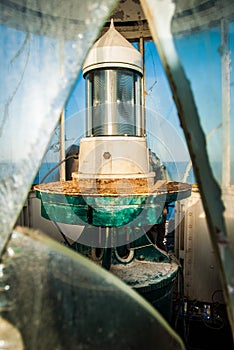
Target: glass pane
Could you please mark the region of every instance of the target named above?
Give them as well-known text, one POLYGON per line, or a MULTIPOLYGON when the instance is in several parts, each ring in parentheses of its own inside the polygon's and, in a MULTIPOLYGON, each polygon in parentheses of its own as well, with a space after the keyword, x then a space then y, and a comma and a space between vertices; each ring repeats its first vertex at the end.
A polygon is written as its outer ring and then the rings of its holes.
MULTIPOLYGON (((222 246, 220 246, 227 279, 229 288, 233 288, 234 284, 233 260, 234 236, 233 224, 234 220, 234 211, 233 198, 234 194, 233 179, 233 150, 234 144, 233 140, 234 126, 233 122, 234 116, 233 102, 231 102, 231 97, 233 93, 233 73, 233 62, 234 40, 233 42, 234 32, 234 23, 222 18, 219 25, 206 30, 202 30, 195 34, 191 35, 191 33, 179 37, 175 36, 175 44, 181 60, 191 85, 198 110, 202 128, 205 135, 206 147, 211 167, 216 180, 219 184, 221 189, 221 197, 224 207, 223 216, 224 216, 226 235, 229 245, 226 245, 226 251, 224 255, 222 246)), ((234 300, 232 292, 231 295, 232 305, 234 308, 234 300)))
POLYGON ((234 271, 233 267, 234 235, 233 229, 234 215, 234 208, 233 201, 234 193, 231 174, 233 157, 233 103, 231 97, 233 93, 232 78, 233 63, 231 59, 233 55, 233 26, 234 10, 233 1, 202 2, 198 1, 179 2, 154 0, 144 0, 142 4, 149 21, 152 34, 157 44, 176 103, 181 124, 184 130, 189 148, 202 200, 214 252, 221 276, 222 285, 233 335, 234 333, 234 271))
POLYGON ((170 179, 174 181, 193 183, 197 183, 194 175, 190 158, 183 131, 179 123, 178 114, 175 103, 173 99, 169 84, 155 45, 153 41, 147 41, 145 44, 145 81, 146 95, 145 100, 146 108, 145 112, 146 116, 146 130, 148 146, 160 160, 166 169, 170 179))
POLYGON ((101 25, 115 1, 79 1, 61 2, 55 7, 53 2, 30 2, 18 1, 17 6, 8 2, 0 2, 0 43, 1 47, 0 56, 1 77, 0 104, 0 145, 1 151, 0 160, 1 164, 0 177, 0 215, 1 229, 0 250, 3 246, 5 241, 13 226, 39 167, 42 158, 48 145, 49 141, 67 97, 83 61, 90 46, 97 36, 101 25))
POLYGON ((60 157, 60 129, 59 124, 56 128, 51 141, 44 157, 43 158, 40 168, 34 180, 33 179, 33 184, 37 184, 45 182, 48 182, 59 181, 60 178, 59 167, 53 168, 59 163, 60 157))
POLYGON ((95 107, 106 102, 105 99, 105 83, 106 85, 105 76, 105 71, 103 70, 99 70, 92 74, 91 72, 91 74, 93 83, 92 87, 93 101, 93 107, 95 107))
POLYGON ((90 73, 86 79, 86 83, 90 82, 90 92, 92 96, 92 117, 93 135, 97 136, 110 135, 136 135, 136 114, 138 114, 138 125, 140 120, 139 111, 139 105, 135 106, 139 99, 138 94, 140 93, 135 88, 140 87, 139 80, 139 76, 133 72, 121 69, 108 70, 110 69, 100 70, 90 73))
POLYGON ((190 81, 196 103, 198 107, 198 111, 200 118, 201 124, 205 134, 207 145, 207 149, 214 176, 221 185, 222 177, 222 91, 221 54, 221 34, 220 27, 215 27, 192 35, 190 34, 175 38, 175 44, 183 66, 190 81))
POLYGON ((2 291, 1 308, 4 300, 4 323, 0 317, 0 348, 16 350, 30 349, 37 350, 67 349, 71 350, 84 349, 88 350, 99 349, 144 349, 147 340, 147 349, 185 350, 181 340, 154 308, 137 293, 115 276, 83 256, 65 248, 43 235, 22 228, 14 233, 3 255, 4 264, 0 265, 2 291))
POLYGON ((136 96, 135 87, 135 80, 137 75, 135 73, 122 70, 119 70, 117 76, 117 108, 118 114, 119 132, 120 134, 135 135, 135 117, 134 112, 135 112, 134 108, 136 96))

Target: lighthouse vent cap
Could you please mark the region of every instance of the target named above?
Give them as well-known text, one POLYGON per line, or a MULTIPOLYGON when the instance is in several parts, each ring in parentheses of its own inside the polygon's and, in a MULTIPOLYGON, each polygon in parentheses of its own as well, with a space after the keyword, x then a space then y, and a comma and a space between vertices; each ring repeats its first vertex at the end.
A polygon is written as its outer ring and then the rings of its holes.
POLYGON ((85 75, 88 71, 93 70, 99 68, 124 68, 131 69, 143 74, 143 66, 142 57, 141 53, 130 44, 115 28, 112 19, 110 27, 106 33, 95 43, 89 52, 83 66, 83 74, 85 75))

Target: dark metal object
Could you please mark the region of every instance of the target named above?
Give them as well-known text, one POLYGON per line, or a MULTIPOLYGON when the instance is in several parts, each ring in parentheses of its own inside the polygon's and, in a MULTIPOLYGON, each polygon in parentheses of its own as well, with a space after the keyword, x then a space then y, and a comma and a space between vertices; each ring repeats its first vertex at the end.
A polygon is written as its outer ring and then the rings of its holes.
POLYGON ((24 349, 36 350, 67 349, 71 350, 84 349, 152 349, 185 350, 182 342, 172 329, 161 319, 155 310, 136 293, 114 276, 87 259, 43 235, 25 228, 18 228, 14 232, 2 257, 2 281, 4 278, 5 294, 10 308, 0 314, 21 332, 24 345, 24 349))
POLYGON ((154 244, 153 245, 145 234, 143 236, 132 242, 128 245, 112 248, 94 248, 83 245, 77 242, 71 246, 72 249, 84 255, 106 269, 111 271, 111 273, 115 275, 140 294, 154 306, 165 318, 169 323, 172 318, 172 295, 174 283, 177 276, 179 265, 172 261, 167 253, 159 249, 154 244))
POLYGON ((112 252, 112 248, 104 248, 103 253, 102 263, 102 267, 106 269, 106 270, 110 270, 111 264, 111 258, 112 252))

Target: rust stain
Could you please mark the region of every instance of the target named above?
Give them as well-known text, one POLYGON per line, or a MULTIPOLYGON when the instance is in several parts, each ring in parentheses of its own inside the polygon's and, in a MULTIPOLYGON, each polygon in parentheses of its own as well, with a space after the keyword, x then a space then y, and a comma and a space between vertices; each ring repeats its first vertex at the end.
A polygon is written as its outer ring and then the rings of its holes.
POLYGON ((124 11, 122 10, 115 12, 113 16, 113 17, 116 21, 116 19, 124 20, 124 11))
POLYGON ((68 195, 76 195, 87 194, 107 196, 112 195, 124 195, 128 194, 135 195, 142 195, 176 193, 189 190, 193 187, 188 184, 184 183, 169 181, 168 182, 159 180, 154 185, 150 187, 148 184, 148 178, 142 178, 139 179, 135 178, 120 178, 118 179, 82 179, 78 180, 74 179, 70 181, 55 182, 42 184, 34 186, 34 189, 41 192, 54 193, 68 195))

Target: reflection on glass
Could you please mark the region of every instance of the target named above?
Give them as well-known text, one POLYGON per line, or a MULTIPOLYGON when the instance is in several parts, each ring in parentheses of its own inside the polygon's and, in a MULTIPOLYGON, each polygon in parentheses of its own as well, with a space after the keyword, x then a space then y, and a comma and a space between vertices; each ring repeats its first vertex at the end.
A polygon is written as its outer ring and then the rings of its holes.
POLYGON ((233 91, 233 59, 234 45, 233 36, 234 22, 229 23, 225 20, 222 20, 219 26, 192 34, 183 35, 175 38, 175 43, 182 63, 191 84, 198 109, 203 130, 206 136, 206 144, 210 163, 215 177, 222 189, 222 198, 226 207, 225 214, 227 228, 229 232, 229 236, 232 237, 232 227, 231 223, 234 217, 233 198, 234 191, 233 190, 234 169, 233 164, 234 160, 233 156, 234 144, 232 136, 234 132, 234 115, 233 102, 231 98, 233 91))
POLYGON ((87 94, 87 107, 91 114, 92 134, 96 136, 119 135, 139 135, 142 126, 140 102, 141 86, 141 80, 140 75, 132 71, 124 69, 100 69, 98 70, 92 71, 86 75, 86 81, 88 89, 87 94))
POLYGON ((114 1, 110 0, 106 1, 101 0, 94 2, 90 0, 85 2, 81 1, 62 2, 55 8, 52 2, 35 3, 32 7, 23 6, 19 1, 18 6, 10 6, 9 2, 0 2, 0 43, 1 47, 0 56, 1 73, 0 102, 0 146, 1 150, 0 159, 0 203, 1 211, 0 215, 1 229, 0 250, 3 246, 7 236, 10 232, 18 215, 31 184, 36 175, 37 171, 72 85, 79 71, 88 49, 97 36, 100 27, 114 1))

